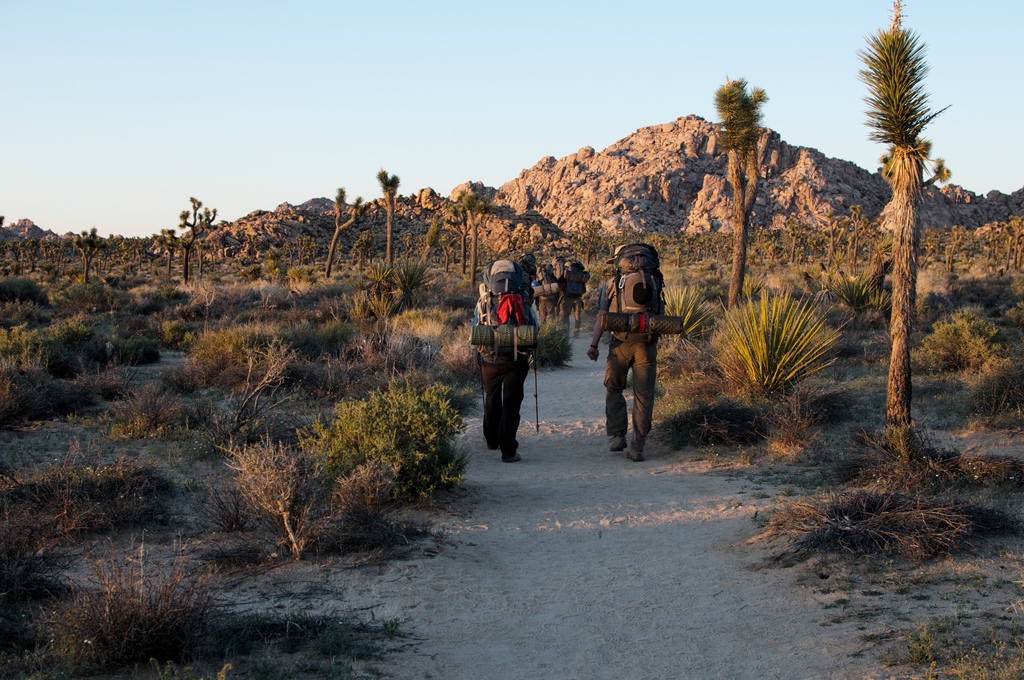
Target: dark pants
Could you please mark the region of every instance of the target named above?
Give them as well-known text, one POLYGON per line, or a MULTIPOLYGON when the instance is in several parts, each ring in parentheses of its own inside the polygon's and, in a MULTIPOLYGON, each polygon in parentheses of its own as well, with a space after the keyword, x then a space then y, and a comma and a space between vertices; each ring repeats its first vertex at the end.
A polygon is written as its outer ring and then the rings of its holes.
POLYGON ((632 412, 633 436, 630 448, 634 452, 642 452, 651 427, 657 368, 657 343, 621 342, 613 337, 610 343, 606 368, 605 384, 606 388, 606 431, 609 436, 626 435, 629 420, 623 391, 626 386, 628 373, 632 368, 634 401, 632 412))
POLYGON ((520 422, 520 409, 524 396, 524 384, 529 372, 529 359, 522 359, 506 363, 497 363, 481 362, 481 371, 485 394, 485 401, 483 419, 483 430, 488 446, 500 448, 503 458, 510 458, 515 455, 518 447, 516 435, 520 422))
POLYGON ((537 298, 537 306, 539 321, 542 324, 550 322, 557 322, 561 308, 559 302, 561 298, 551 297, 546 298, 537 298))

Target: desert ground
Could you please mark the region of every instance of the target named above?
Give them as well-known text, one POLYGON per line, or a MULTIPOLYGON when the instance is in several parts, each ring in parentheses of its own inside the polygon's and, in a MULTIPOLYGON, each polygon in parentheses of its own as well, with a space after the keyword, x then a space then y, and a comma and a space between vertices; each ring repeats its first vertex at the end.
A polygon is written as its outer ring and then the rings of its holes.
MULTIPOLYGON (((323 575, 322 607, 349 609, 368 619, 402 621, 399 651, 375 665, 389 678, 442 678, 923 678, 925 670, 881 664, 887 641, 938 602, 960 612, 974 609, 969 595, 952 604, 940 592, 954 587, 941 579, 928 579, 929 595, 916 588, 892 588, 884 576, 859 583, 849 560, 813 558, 799 563, 771 560, 784 546, 757 538, 764 532, 756 522, 781 496, 795 493, 785 479, 748 466, 699 461, 649 440, 643 464, 609 451, 604 428, 603 355, 596 364, 585 357, 587 340, 576 339, 571 367, 539 374, 539 433, 535 429, 530 376, 520 432, 522 462, 507 465, 484 445, 478 416, 471 418, 463 442, 472 455, 462 488, 447 497, 432 519, 444 538, 414 558, 323 575)), ((960 569, 955 560, 929 567, 952 575, 960 569)), ((985 556, 977 555, 970 568, 984 570, 985 556)))

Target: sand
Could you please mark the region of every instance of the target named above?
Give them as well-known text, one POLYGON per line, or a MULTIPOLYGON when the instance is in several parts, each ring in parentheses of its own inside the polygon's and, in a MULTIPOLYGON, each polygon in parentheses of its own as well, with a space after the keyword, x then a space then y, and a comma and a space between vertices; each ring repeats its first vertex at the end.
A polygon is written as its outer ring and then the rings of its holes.
POLYGON ((521 463, 507 464, 484 446, 479 417, 469 418, 463 442, 472 455, 463 485, 434 519, 445 535, 435 548, 416 558, 392 562, 382 567, 345 572, 345 605, 379 621, 399 618, 404 637, 397 652, 374 664, 389 677, 414 679, 613 678, 896 678, 879 663, 863 635, 878 627, 862 620, 834 623, 835 611, 824 608, 830 598, 815 587, 814 564, 764 568, 767 549, 756 540, 760 530, 752 517, 774 505, 773 498, 751 498, 752 479, 743 468, 716 468, 649 441, 644 462, 635 463, 609 450, 604 428, 604 353, 596 364, 585 357, 586 339, 574 341, 574 362, 569 368, 540 372, 540 433, 535 432, 531 374, 520 433, 521 463))

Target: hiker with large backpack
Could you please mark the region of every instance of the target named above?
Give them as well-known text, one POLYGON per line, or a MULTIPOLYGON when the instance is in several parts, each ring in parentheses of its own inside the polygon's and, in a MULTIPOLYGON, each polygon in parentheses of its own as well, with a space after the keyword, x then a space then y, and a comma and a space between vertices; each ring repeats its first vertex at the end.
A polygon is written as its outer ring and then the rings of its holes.
POLYGON ((651 317, 664 314, 664 282, 656 249, 648 244, 620 245, 608 263, 614 265, 613 277, 603 284, 598 301, 598 313, 591 345, 586 355, 596 362, 599 356, 598 344, 606 326, 606 316, 612 315, 616 321, 626 320, 611 337, 604 384, 606 388, 606 431, 611 439, 611 451, 621 451, 627 448, 626 437, 629 421, 624 393, 629 371, 633 372, 633 402, 632 417, 633 434, 627 457, 634 462, 643 462, 644 444, 651 427, 656 380, 658 335, 650 323, 651 317))
POLYGON ((536 277, 532 284, 533 296, 536 301, 539 320, 542 324, 557 320, 559 315, 559 305, 561 298, 561 288, 550 265, 539 265, 537 268, 536 277))
POLYGON ((580 261, 573 261, 564 265, 562 276, 562 290, 563 294, 562 309, 562 325, 568 330, 573 330, 573 338, 578 338, 584 312, 584 308, 582 299, 587 290, 586 285, 590 278, 590 274, 580 261), (573 329, 573 320, 576 327, 573 329))
POLYGON ((516 436, 520 422, 520 409, 524 396, 524 385, 530 369, 532 354, 536 348, 538 325, 529 305, 529 278, 520 264, 509 260, 497 260, 485 268, 472 324, 471 344, 477 346, 484 400, 483 425, 484 436, 489 450, 500 450, 502 461, 510 463, 520 461, 516 436))

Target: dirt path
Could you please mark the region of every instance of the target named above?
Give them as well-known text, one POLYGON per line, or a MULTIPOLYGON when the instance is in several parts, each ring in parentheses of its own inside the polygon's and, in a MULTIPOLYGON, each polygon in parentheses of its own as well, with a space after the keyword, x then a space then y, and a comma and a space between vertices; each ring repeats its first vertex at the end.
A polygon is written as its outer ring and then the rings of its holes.
POLYGON ((603 358, 595 364, 585 357, 586 339, 575 340, 573 367, 540 374, 540 434, 534 431, 532 388, 522 409, 521 463, 505 464, 484 446, 478 417, 469 420, 465 443, 472 454, 464 485, 441 520, 448 540, 435 556, 392 563, 380 570, 346 572, 345 606, 370 610, 377 621, 399 617, 407 637, 404 652, 390 655, 377 666, 390 677, 407 679, 634 678, 884 678, 892 675, 879 665, 860 636, 878 627, 864 621, 832 624, 836 612, 824 609, 830 596, 812 593, 814 575, 805 569, 755 569, 762 552, 743 544, 758 532, 751 515, 772 505, 772 498, 752 499, 747 472, 724 473, 649 443, 646 463, 632 463, 621 453, 610 453, 603 426, 603 358))

